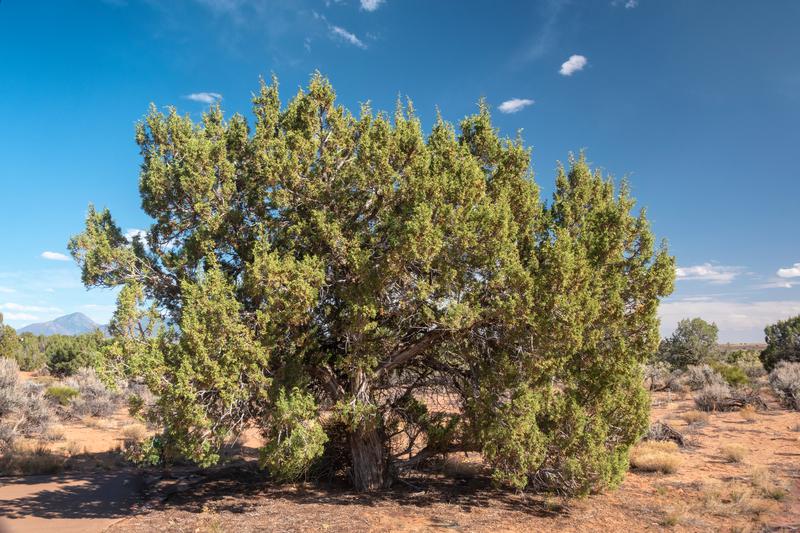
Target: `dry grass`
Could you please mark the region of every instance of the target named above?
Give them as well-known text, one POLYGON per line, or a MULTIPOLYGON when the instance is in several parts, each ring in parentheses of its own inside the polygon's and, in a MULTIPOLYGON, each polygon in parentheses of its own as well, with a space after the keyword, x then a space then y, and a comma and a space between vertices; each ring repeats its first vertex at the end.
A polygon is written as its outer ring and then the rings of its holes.
POLYGON ((751 405, 747 405, 738 411, 739 416, 744 420, 748 422, 754 422, 757 418, 757 412, 755 408, 751 405))
POLYGON ((664 515, 659 521, 659 525, 663 527, 672 527, 684 524, 687 520, 687 510, 686 505, 679 505, 669 506, 664 509, 664 515))
POLYGON ((775 507, 768 501, 758 498, 751 487, 740 482, 713 482, 705 484, 701 492, 701 500, 704 511, 720 516, 760 516, 775 507))
POLYGON ((731 463, 739 463, 743 461, 749 451, 746 448, 740 445, 734 444, 726 444, 720 447, 719 452, 725 461, 731 463))
POLYGON ((71 457, 81 454, 84 450, 83 446, 79 443, 75 441, 68 441, 65 447, 66 453, 71 457))
POLYGON ((702 411, 696 410, 692 410, 683 413, 678 417, 689 425, 695 426, 699 426, 707 424, 710 418, 708 413, 702 411))
POLYGON ((681 458, 678 452, 678 447, 676 443, 669 441, 645 441, 640 443, 632 449, 630 456, 630 461, 631 467, 637 470, 648 472, 659 472, 667 474, 676 472, 681 462, 681 458))
POLYGON ((59 472, 63 469, 65 460, 63 456, 52 453, 49 448, 40 444, 35 446, 20 444, 16 444, 0 457, 0 475, 27 475, 54 474, 59 472))
POLYGON ((753 469, 750 473, 750 480, 754 488, 763 496, 773 500, 780 501, 786 498, 788 491, 777 482, 770 471, 764 467, 759 467, 753 469))
POLYGON ((53 425, 48 428, 42 436, 43 440, 50 441, 59 441, 64 440, 65 436, 65 428, 61 425, 53 425))
POLYGON ((121 430, 123 438, 126 443, 138 443, 142 441, 147 436, 147 431, 144 425, 138 423, 135 423, 124 426, 121 430))

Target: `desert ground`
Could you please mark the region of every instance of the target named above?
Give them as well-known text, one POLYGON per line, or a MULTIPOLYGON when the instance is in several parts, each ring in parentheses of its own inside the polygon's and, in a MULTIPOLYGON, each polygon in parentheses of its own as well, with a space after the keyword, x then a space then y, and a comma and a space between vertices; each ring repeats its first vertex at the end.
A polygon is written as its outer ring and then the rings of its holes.
POLYGON ((684 436, 684 446, 665 445, 657 450, 659 461, 655 468, 632 468, 619 489, 577 500, 552 495, 494 489, 475 454, 453 456, 427 471, 406 476, 388 491, 366 495, 353 492, 340 482, 275 485, 253 466, 257 437, 251 434, 227 465, 203 471, 187 467, 169 469, 138 469, 126 462, 121 453, 135 423, 123 407, 107 418, 88 418, 66 422, 48 442, 28 442, 31 449, 37 446, 41 462, 34 466, 51 474, 0 477, 0 531, 174 531, 178 532, 253 531, 571 531, 663 531, 800 531, 800 413, 780 407, 766 387, 760 391, 768 409, 703 413, 695 410, 692 393, 655 392, 652 399, 652 422, 664 422, 684 436))

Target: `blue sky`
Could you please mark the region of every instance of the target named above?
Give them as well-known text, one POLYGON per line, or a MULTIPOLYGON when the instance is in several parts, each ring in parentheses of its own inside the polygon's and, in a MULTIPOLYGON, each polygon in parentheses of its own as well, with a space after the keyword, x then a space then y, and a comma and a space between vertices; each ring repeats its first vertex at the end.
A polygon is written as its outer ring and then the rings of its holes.
POLYGON ((251 92, 257 89, 259 76, 279 75, 284 100, 317 68, 332 80, 341 103, 353 109, 369 99, 375 109, 392 109, 398 94, 411 96, 426 127, 432 123, 437 105, 445 119, 456 121, 472 111, 482 95, 494 109, 495 124, 509 137, 521 129, 526 142, 533 147, 533 168, 546 198, 551 194, 556 162, 583 148, 591 162, 617 177, 629 176, 635 197, 647 208, 657 236, 667 238, 680 266, 675 294, 662 304, 663 332, 668 333, 681 316, 700 316, 718 323, 723 341, 760 341, 765 324, 800 312, 800 240, 797 219, 800 179, 796 157, 800 135, 800 1, 617 0, 496 2, 383 0, 275 0, 121 0, 45 1, 1 0, 0 11, 0 312, 16 327, 78 310, 103 323, 113 310, 113 292, 83 289, 76 266, 62 259, 69 236, 80 231, 88 202, 108 207, 125 230, 147 227, 148 221, 139 208, 137 181, 139 158, 133 138, 134 126, 152 102, 198 117, 209 102, 220 98, 225 112, 249 113, 251 92))

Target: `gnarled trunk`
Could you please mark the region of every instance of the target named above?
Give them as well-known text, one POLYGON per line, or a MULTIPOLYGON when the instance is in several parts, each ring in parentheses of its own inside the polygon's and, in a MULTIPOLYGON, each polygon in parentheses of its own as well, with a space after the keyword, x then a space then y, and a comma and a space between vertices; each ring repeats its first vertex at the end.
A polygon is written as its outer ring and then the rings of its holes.
POLYGON ((386 457, 383 442, 378 428, 364 428, 350 434, 350 444, 352 460, 352 471, 353 483, 356 490, 363 492, 375 491, 388 486, 388 478, 386 457))

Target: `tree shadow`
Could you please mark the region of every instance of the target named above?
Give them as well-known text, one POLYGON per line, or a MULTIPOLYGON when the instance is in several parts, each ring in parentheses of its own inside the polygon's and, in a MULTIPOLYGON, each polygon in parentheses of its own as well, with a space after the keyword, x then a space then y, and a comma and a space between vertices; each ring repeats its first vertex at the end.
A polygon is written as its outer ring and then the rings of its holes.
POLYGON ((236 513, 244 513, 278 500, 289 501, 298 505, 329 505, 374 507, 384 504, 429 508, 442 503, 455 506, 466 512, 479 508, 520 512, 537 517, 556 517, 570 514, 567 506, 541 494, 498 489, 487 476, 477 475, 473 477, 448 478, 425 472, 404 476, 390 488, 371 493, 356 493, 344 479, 338 479, 327 482, 309 482, 290 484, 276 484, 250 465, 243 465, 213 473, 199 473, 184 479, 169 480, 160 487, 151 487, 150 497, 161 502, 155 506, 163 510, 174 508, 199 514, 212 502, 215 510, 236 513))
POLYGON ((55 474, 14 476, 0 477, 0 517, 8 519, 22 519, 27 517, 71 519, 118 518, 130 516, 132 506, 141 501, 142 473, 133 467, 119 467, 120 461, 110 452, 95 454, 81 454, 74 463, 67 463, 65 471, 55 474))

